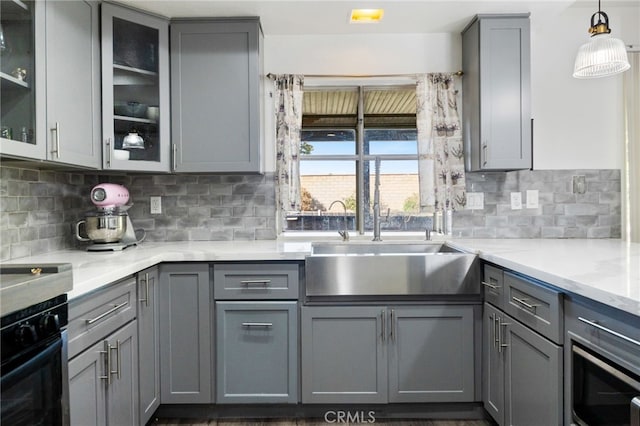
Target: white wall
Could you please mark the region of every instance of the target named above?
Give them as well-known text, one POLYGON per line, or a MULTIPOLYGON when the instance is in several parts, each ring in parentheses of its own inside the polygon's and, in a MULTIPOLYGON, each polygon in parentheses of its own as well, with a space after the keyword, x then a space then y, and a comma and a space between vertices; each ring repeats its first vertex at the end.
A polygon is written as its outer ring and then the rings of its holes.
MULTIPOLYGON (((593 80, 577 80, 572 78, 573 64, 578 47, 588 39, 587 30, 593 7, 577 6, 552 15, 531 15, 532 73, 532 113, 534 120, 534 169, 549 169, 621 168, 623 155, 622 76, 593 80)), ((407 74, 458 71, 461 66, 461 36, 457 34, 320 35, 270 36, 265 38, 265 73, 336 74, 360 75, 365 74, 407 74)), ((624 40, 626 44, 640 44, 640 8, 628 6, 607 9, 614 35, 624 40)), ((274 146, 272 137, 267 137, 267 151, 266 167, 268 171, 274 170, 274 146)), ((266 93, 267 110, 266 135, 273 135, 272 101, 266 93)))

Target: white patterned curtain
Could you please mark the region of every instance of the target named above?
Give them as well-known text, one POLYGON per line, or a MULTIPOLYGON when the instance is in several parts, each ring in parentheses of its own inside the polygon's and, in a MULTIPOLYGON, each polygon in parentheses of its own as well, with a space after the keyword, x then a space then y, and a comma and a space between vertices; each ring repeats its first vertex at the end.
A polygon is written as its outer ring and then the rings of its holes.
POLYGON ((276 125, 276 201, 279 211, 280 224, 279 231, 286 230, 286 221, 288 213, 294 211, 299 213, 301 204, 300 187, 299 160, 300 142, 302 122, 303 82, 303 75, 276 75, 274 82, 276 125))
POLYGON ((420 209, 422 213, 431 213, 448 209, 454 210, 463 209, 466 203, 465 177, 463 147, 460 122, 457 104, 457 93, 453 74, 434 73, 418 76, 416 93, 417 105, 416 113, 419 165, 420 209))

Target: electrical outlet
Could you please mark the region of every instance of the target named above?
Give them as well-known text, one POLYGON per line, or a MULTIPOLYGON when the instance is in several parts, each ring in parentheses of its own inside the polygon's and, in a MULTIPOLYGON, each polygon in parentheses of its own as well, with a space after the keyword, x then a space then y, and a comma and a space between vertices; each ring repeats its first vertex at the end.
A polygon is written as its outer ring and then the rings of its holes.
POLYGON ((162 213, 161 202, 161 197, 159 196, 153 196, 151 197, 150 198, 150 213, 153 214, 160 214, 162 213))
POLYGON ((586 176, 584 175, 576 175, 572 177, 572 192, 575 194, 584 194, 586 191, 586 176))
POLYGON ((484 193, 480 192, 468 192, 467 195, 467 203, 466 208, 472 210, 480 210, 484 209, 484 193))
POLYGON ((535 209, 539 207, 539 191, 537 190, 527 190, 526 193, 526 208, 529 209, 535 209))
POLYGON ((511 202, 511 209, 515 210, 519 210, 522 209, 522 196, 521 192, 513 192, 510 194, 511 202))

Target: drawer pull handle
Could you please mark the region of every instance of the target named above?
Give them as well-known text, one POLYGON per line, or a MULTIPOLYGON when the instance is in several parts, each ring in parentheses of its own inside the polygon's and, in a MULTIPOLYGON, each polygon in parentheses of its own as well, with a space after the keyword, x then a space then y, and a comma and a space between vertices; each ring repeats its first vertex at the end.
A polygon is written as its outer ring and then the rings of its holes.
POLYGON ((637 346, 640 346, 640 341, 638 341, 601 325, 594 321, 589 320, 578 316, 578 320, 600 330, 610 334, 614 336, 624 340, 637 346))
POLYGON ((115 312, 128 304, 126 301, 122 303, 117 305, 113 305, 112 309, 111 309, 107 311, 95 318, 91 319, 87 319, 85 320, 88 325, 92 324, 115 312))
POLYGON ((246 322, 242 323, 243 328, 244 327, 272 327, 273 325, 273 323, 260 322, 246 322))
POLYGON ((493 285, 495 284, 488 283, 484 281, 480 282, 485 286, 490 288, 491 289, 496 290, 500 288, 501 288, 501 286, 493 285))
POLYGON ((533 310, 535 311, 538 306, 541 306, 538 304, 531 304, 526 301, 529 299, 521 299, 517 297, 513 296, 512 299, 514 301, 528 309, 533 310))
POLYGON ((260 284, 266 286, 271 283, 271 280, 267 279, 263 279, 259 280, 242 280, 241 283, 242 284, 248 287, 251 285, 255 285, 260 284))

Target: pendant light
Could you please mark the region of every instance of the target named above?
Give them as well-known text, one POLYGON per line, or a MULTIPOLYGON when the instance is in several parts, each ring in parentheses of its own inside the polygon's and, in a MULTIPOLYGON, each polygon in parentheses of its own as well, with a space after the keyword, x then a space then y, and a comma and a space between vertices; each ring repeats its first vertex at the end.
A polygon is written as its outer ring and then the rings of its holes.
POLYGON ((601 11, 600 0, 598 2, 598 11, 591 16, 591 25, 588 31, 591 35, 590 41, 584 44, 579 48, 575 63, 573 77, 578 78, 594 78, 610 76, 623 72, 630 68, 624 43, 620 40, 610 36, 609 20, 607 14, 601 11), (598 21, 594 22, 597 15, 598 21))

